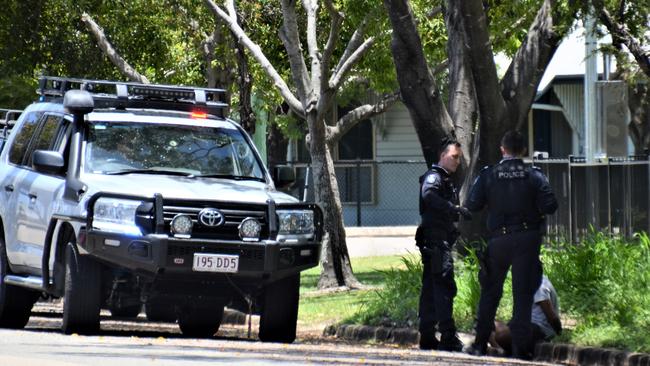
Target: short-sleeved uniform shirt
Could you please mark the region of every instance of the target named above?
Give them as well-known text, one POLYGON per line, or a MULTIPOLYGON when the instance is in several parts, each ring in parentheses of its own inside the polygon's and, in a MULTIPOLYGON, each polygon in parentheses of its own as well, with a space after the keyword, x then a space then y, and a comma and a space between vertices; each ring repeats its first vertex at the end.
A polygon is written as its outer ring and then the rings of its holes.
POLYGON ((555 313, 559 315, 559 305, 557 293, 552 284, 545 275, 543 277, 542 282, 534 297, 534 304, 532 310, 531 322, 539 326, 547 338, 551 338, 556 336, 556 332, 548 321, 544 312, 538 303, 549 299, 555 312, 555 313))

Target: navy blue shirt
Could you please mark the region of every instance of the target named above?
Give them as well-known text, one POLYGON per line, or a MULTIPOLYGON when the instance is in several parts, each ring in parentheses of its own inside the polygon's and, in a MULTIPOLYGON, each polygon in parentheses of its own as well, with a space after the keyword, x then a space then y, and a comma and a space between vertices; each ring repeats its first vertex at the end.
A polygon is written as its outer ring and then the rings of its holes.
POLYGON ((454 222, 458 220, 458 215, 453 207, 458 204, 458 196, 456 188, 448 172, 443 168, 434 164, 430 170, 420 177, 420 195, 419 206, 421 218, 421 222, 420 227, 416 236, 416 240, 444 240, 453 241, 456 233, 456 227, 454 222))
POLYGON ((557 201, 546 177, 539 168, 527 166, 520 158, 505 158, 500 163, 482 170, 471 188, 465 206, 472 211, 479 211, 486 206, 488 211, 487 228, 491 231, 504 227, 523 224, 533 227, 543 224, 544 216, 555 212, 558 206, 557 201))

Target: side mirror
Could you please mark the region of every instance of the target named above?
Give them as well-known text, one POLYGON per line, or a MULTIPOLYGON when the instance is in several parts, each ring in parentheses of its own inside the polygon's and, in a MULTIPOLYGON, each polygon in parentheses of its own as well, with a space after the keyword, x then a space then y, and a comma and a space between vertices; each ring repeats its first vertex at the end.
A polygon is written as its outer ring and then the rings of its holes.
POLYGON ((295 171, 293 167, 288 167, 285 166, 276 168, 276 177, 275 182, 278 187, 285 187, 295 182, 296 178, 295 171))
POLYGON ((58 174, 62 173, 65 165, 64 159, 61 153, 54 151, 40 150, 36 150, 33 154, 33 159, 32 165, 36 171, 48 174, 58 174))
POLYGON ((87 91, 83 90, 78 90, 74 89, 66 92, 64 98, 63 104, 66 109, 71 113, 77 117, 77 115, 84 115, 89 113, 93 111, 94 107, 94 100, 91 94, 87 91))

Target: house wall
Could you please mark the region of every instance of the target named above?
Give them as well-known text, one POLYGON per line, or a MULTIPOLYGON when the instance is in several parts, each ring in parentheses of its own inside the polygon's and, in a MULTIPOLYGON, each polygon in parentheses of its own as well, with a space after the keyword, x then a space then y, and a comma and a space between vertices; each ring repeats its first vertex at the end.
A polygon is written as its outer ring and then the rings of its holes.
MULTIPOLYGON (((419 178, 426 170, 426 164, 423 158, 418 138, 410 118, 407 108, 403 104, 398 103, 378 118, 373 120, 375 127, 375 158, 378 162, 373 165, 373 187, 362 187, 362 189, 374 189, 374 199, 372 203, 365 203, 360 205, 361 221, 361 226, 393 226, 418 225, 420 219, 418 209, 419 178)), ((343 204, 345 226, 357 226, 358 206, 354 203, 343 204)))
POLYGON ((408 111, 402 103, 398 103, 383 114, 375 123, 376 155, 376 160, 423 160, 422 152, 417 135, 408 111))

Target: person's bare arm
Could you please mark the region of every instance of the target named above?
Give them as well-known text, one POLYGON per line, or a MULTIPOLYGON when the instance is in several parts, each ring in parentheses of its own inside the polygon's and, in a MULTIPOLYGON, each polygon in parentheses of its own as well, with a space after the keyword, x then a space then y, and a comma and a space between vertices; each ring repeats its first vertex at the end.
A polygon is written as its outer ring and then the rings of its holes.
POLYGON ((537 303, 543 311, 548 321, 553 328, 557 334, 561 334, 562 328, 561 321, 558 315, 554 310, 550 300, 544 300, 537 303))

